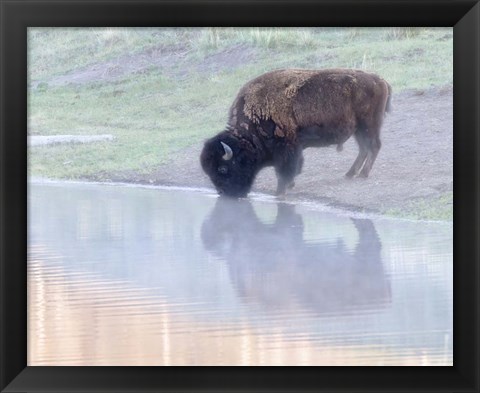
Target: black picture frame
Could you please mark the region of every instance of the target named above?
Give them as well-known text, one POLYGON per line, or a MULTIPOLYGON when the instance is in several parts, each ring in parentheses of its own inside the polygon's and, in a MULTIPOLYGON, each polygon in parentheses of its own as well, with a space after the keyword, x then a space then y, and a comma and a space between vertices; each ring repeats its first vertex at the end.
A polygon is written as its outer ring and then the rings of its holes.
POLYGON ((265 392, 352 391, 479 392, 479 275, 478 222, 479 171, 480 53, 480 3, 469 0, 406 1, 362 0, 313 1, 297 0, 218 1, 214 0, 182 1, 112 1, 0 0, 1 56, 0 212, 1 292, 0 391, 5 392, 74 392, 95 391, 135 392, 148 391, 171 392, 265 392), (27 28, 39 26, 352 26, 453 26, 454 34, 454 361, 453 367, 221 367, 27 367, 26 265, 27 255, 27 53, 27 28))

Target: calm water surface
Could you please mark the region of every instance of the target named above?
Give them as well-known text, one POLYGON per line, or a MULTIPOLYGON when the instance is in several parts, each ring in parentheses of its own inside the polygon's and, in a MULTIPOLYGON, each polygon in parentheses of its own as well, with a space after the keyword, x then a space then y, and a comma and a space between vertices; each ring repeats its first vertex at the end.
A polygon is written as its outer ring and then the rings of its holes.
POLYGON ((28 365, 452 365, 452 260, 452 225, 448 223, 429 223, 384 219, 369 219, 336 213, 315 205, 279 203, 273 199, 256 197, 238 201, 226 200, 204 192, 185 190, 57 183, 37 184, 29 185, 28 333, 28 365))

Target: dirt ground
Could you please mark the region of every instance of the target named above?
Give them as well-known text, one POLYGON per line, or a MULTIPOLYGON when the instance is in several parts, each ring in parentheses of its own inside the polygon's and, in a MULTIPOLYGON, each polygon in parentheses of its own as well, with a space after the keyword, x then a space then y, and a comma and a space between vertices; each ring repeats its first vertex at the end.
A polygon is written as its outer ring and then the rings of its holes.
MULTIPOLYGON (((352 164, 359 150, 353 137, 345 144, 342 152, 337 152, 335 146, 326 148, 310 148, 305 151, 305 160, 303 172, 296 178, 296 186, 287 192, 286 200, 316 200, 333 206, 364 211, 385 211, 391 209, 399 209, 417 200, 433 200, 453 189, 453 94, 451 86, 423 91, 419 90, 402 92, 393 96, 393 111, 387 114, 381 133, 382 147, 369 178, 346 179, 344 175, 352 164)), ((168 164, 147 176, 134 173, 119 173, 109 179, 115 181, 213 188, 209 179, 202 171, 199 162, 202 143, 175 155, 168 164)), ((273 168, 267 168, 259 173, 252 190, 272 195, 276 189, 276 179, 273 168)), ((221 124, 217 130, 212 130, 212 136, 223 129, 221 124)))

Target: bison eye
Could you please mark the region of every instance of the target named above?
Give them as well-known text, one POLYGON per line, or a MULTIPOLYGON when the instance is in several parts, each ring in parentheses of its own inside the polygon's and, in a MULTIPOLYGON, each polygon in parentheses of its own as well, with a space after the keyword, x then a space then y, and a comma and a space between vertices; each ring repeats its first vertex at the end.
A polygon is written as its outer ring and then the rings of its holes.
POLYGON ((218 172, 221 174, 226 174, 228 172, 228 168, 225 166, 222 166, 218 167, 218 172))

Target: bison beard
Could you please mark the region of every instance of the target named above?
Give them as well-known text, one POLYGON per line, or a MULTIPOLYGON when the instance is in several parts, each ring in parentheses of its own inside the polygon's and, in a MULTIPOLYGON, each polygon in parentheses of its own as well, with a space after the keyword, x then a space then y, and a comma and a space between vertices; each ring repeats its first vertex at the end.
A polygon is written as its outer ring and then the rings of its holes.
POLYGON ((303 161, 303 148, 335 145, 340 152, 344 142, 354 135, 359 147, 359 154, 346 175, 349 179, 354 176, 367 177, 382 145, 379 136, 385 112, 390 110, 391 86, 377 75, 357 70, 342 69, 314 70, 286 69, 269 72, 250 81, 241 88, 230 109, 227 129, 206 141, 200 159, 202 168, 210 178, 219 193, 234 197, 242 197, 247 195, 258 172, 266 166, 274 166, 278 181, 276 195, 283 195, 287 188, 293 187, 295 176, 301 172, 303 161))

